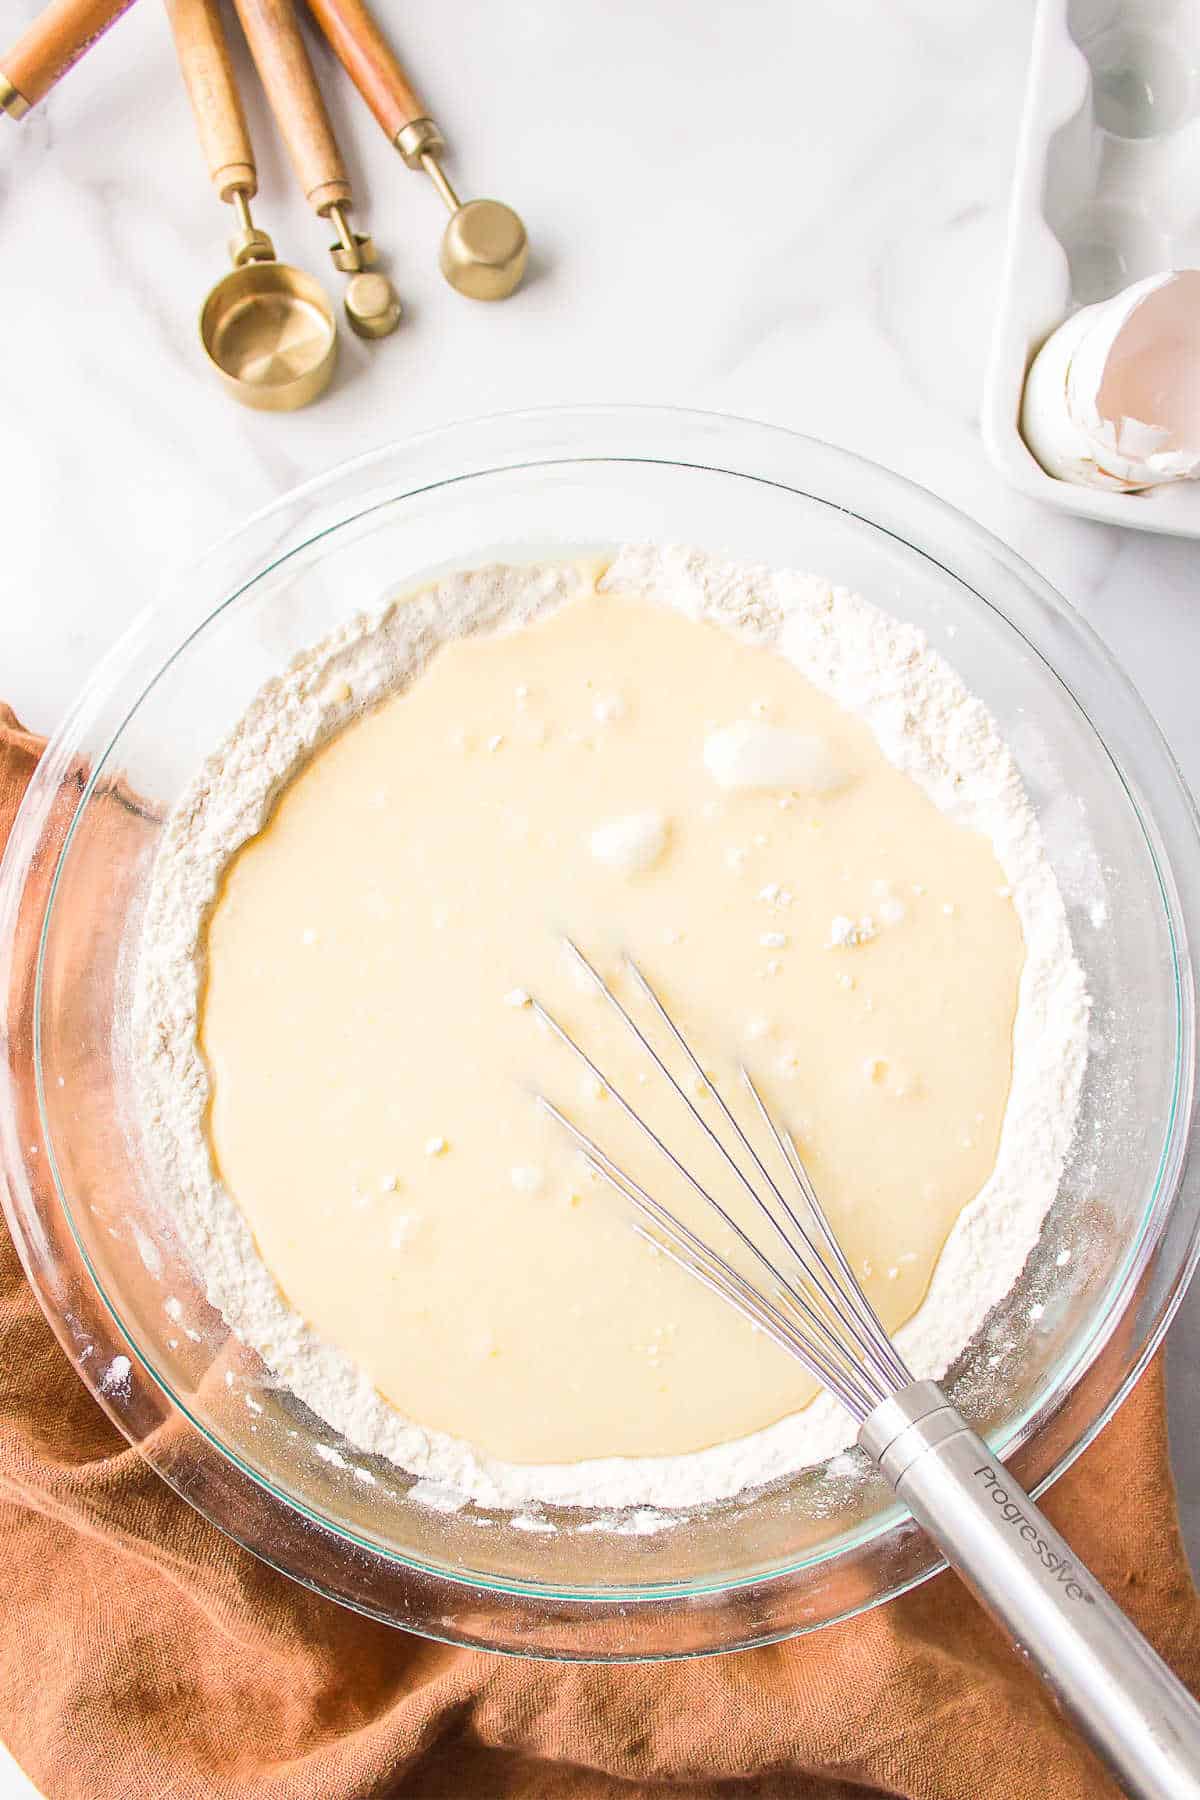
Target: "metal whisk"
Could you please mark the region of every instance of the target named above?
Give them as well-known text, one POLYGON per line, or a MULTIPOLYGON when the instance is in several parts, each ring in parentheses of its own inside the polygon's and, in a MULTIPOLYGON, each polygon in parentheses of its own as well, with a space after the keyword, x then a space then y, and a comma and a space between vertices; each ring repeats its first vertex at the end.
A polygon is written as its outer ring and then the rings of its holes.
POLYGON ((749 1201, 771 1252, 671 1147, 563 1026, 535 997, 532 1010, 614 1098, 622 1112, 733 1236, 748 1274, 700 1235, 543 1095, 537 1101, 572 1137, 589 1166, 633 1206, 636 1232, 742 1314, 830 1390, 859 1423, 858 1443, 873 1457, 893 1488, 992 1617, 1004 1628, 1124 1787, 1140 1800, 1200 1800, 1200 1707, 1072 1552, 1071 1548, 933 1382, 914 1379, 887 1334, 836 1238, 789 1132, 776 1121, 746 1068, 739 1070, 764 1137, 763 1155, 714 1084, 652 984, 629 955, 623 964, 640 998, 697 1086, 694 1099, 645 1031, 576 945, 568 939, 565 947, 636 1038, 712 1147, 731 1194, 749 1201), (712 1096, 708 1115, 696 1102, 712 1096))

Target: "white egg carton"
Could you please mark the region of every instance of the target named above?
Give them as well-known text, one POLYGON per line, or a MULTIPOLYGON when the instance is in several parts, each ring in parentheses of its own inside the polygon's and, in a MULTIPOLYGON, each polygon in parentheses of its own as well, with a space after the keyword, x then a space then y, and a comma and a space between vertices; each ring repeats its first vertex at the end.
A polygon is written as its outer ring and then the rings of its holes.
POLYGON ((1015 486, 1045 502, 1088 517, 1151 531, 1200 537, 1200 482, 1190 481, 1130 494, 1083 487, 1053 478, 1042 469, 1024 443, 1018 426, 1025 376, 1034 354, 1052 330, 1072 313, 1160 270, 1200 266, 1200 0, 1038 0, 1031 68, 1012 199, 1008 246, 982 414, 983 439, 994 463, 1015 486))

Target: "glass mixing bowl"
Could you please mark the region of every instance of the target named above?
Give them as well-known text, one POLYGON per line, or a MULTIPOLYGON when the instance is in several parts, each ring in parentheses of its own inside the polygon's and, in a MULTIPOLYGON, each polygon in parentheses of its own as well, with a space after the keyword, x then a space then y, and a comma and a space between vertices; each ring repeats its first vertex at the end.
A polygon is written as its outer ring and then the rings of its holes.
POLYGON ((645 1516, 546 1510, 555 1531, 529 1532, 474 1504, 451 1512, 410 1496, 406 1473, 358 1452, 293 1399, 208 1307, 174 1232, 170 1196, 148 1190, 130 1101, 129 977, 147 880, 165 814, 264 681, 362 608, 452 566, 603 550, 626 540, 685 541, 736 557, 821 572, 923 628, 1000 721, 1038 808, 1095 1001, 1093 1043, 1077 1150, 1025 1275, 964 1351, 946 1384, 960 1405, 1036 1491, 1063 1470, 1115 1409, 1160 1339, 1196 1258, 1198 1179, 1186 1162, 1193 1116, 1194 996, 1187 941, 1200 916, 1200 860, 1193 807, 1169 753, 1138 697, 1090 630, 1030 568, 944 503, 854 456, 771 428, 703 414, 605 408, 543 412, 459 425, 368 457, 300 489, 230 537, 153 604, 99 670, 45 755, 14 830, 0 876, 0 967, 6 1000, 0 1127, 9 1223, 51 1325, 98 1402, 161 1475, 214 1523, 293 1578, 375 1617, 444 1639, 533 1655, 601 1659, 686 1655, 771 1641, 850 1615, 927 1577, 939 1560, 859 1454, 649 1532, 645 1516))

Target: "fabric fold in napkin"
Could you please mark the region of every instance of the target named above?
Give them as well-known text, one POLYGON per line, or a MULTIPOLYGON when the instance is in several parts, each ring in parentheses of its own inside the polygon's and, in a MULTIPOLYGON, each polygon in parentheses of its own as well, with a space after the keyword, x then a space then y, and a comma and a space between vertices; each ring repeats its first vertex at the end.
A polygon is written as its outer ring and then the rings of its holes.
MULTIPOLYGON (((770 1649, 672 1664, 604 1668, 515 1661, 426 1642, 359 1617, 302 1589, 235 1546, 168 1489, 108 1423, 64 1358, 25 1280, 7 1231, 0 1234, 0 1735, 49 1800, 630 1800, 856 1800, 872 1794, 939 1800, 1097 1800, 1116 1793, 1036 1681, 954 1578, 944 1575, 862 1617, 770 1649)), ((1052 1491, 1045 1508, 1078 1553, 1188 1684, 1200 1686, 1200 1610, 1181 1542, 1168 1460, 1161 1356, 1117 1416, 1052 1491)), ((0 706, 0 843, 5 839, 41 746, 0 706)))

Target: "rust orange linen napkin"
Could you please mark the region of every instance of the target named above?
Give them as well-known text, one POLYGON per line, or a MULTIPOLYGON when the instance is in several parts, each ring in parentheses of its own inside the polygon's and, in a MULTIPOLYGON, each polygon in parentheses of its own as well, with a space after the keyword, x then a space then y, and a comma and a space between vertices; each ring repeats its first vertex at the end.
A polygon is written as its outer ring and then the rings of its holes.
MULTIPOLYGON (((939 1800, 1100 1800, 1115 1792, 1034 1680, 953 1577, 943 1576, 865 1617, 779 1647, 685 1663, 607 1668, 518 1662, 422 1641, 358 1617, 301 1589, 233 1544, 179 1500, 126 1445, 76 1378, 40 1313, 6 1232, 0 1237, 0 1734, 49 1800, 381 1800, 385 1795, 434 1800, 735 1800, 842 1800, 880 1794, 939 1800)), ((1168 1462, 1161 1358, 1110 1425, 1053 1490, 1046 1508, 1083 1558, 1194 1690, 1200 1682, 1200 1611, 1180 1539, 1168 1462)), ((0 706, 0 844, 5 837, 42 746, 0 706)))

